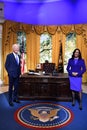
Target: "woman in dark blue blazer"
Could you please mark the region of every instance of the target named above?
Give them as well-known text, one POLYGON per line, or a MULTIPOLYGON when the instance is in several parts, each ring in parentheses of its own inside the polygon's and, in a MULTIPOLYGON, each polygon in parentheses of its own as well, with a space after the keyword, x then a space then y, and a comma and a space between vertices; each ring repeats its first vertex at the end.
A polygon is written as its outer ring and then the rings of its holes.
POLYGON ((9 96, 9 105, 11 106, 15 105, 13 103, 13 101, 17 103, 19 103, 18 98, 18 89, 19 77, 21 73, 20 60, 20 58, 18 54, 19 50, 19 45, 17 44, 13 44, 13 47, 12 45, 13 52, 7 55, 5 65, 6 70, 7 70, 9 81, 9 92, 8 90, 9 96), (13 88, 14 86, 14 90, 13 88))
POLYGON ((70 88, 72 92, 72 106, 76 105, 75 104, 75 93, 77 92, 79 96, 79 109, 82 110, 82 76, 86 70, 86 67, 84 59, 82 59, 81 53, 79 49, 78 48, 74 50, 72 56, 73 57, 68 60, 67 70, 69 75, 70 84, 70 88))

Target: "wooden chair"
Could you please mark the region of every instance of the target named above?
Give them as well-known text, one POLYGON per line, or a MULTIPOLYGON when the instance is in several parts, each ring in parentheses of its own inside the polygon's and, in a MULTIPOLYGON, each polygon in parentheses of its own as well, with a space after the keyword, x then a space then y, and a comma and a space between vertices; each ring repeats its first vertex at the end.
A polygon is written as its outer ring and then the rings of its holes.
POLYGON ((43 71, 45 71, 45 73, 53 73, 53 71, 55 68, 55 63, 43 63, 43 71))

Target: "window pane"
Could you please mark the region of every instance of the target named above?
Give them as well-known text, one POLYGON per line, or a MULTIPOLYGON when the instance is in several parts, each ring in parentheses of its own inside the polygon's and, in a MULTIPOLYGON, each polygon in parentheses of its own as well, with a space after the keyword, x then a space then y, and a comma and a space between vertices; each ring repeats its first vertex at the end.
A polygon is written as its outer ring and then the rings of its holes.
POLYGON ((49 33, 45 33, 41 35, 40 40, 40 63, 44 63, 46 59, 47 60, 49 60, 47 61, 52 62, 52 40, 51 35, 47 34, 49 33))
POLYGON ((21 32, 17 32, 17 42, 20 46, 20 53, 21 53, 23 52, 21 51, 26 52, 26 34, 25 33, 20 31, 21 32))

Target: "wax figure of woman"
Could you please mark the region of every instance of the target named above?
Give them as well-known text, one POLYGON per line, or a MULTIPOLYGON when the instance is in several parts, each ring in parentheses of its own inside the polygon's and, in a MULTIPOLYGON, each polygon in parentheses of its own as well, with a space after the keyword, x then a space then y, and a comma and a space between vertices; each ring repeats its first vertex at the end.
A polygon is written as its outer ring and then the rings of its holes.
POLYGON ((79 101, 79 109, 82 110, 82 77, 85 71, 86 71, 86 67, 84 59, 82 59, 81 53, 79 49, 77 47, 73 52, 72 56, 68 61, 67 69, 69 76, 70 84, 70 88, 72 92, 72 106, 75 106, 75 97, 77 92, 79 99, 78 97, 79 101))

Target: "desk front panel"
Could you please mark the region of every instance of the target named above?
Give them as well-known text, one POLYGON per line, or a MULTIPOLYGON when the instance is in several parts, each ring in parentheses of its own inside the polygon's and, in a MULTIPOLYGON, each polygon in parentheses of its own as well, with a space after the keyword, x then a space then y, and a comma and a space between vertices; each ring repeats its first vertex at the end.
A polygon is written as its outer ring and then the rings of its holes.
POLYGON ((60 74, 57 76, 47 75, 43 76, 45 75, 32 75, 24 74, 21 78, 20 76, 19 87, 19 98, 22 99, 47 99, 51 100, 53 99, 61 101, 71 101, 71 92, 69 86, 69 80, 67 74, 60 74))

